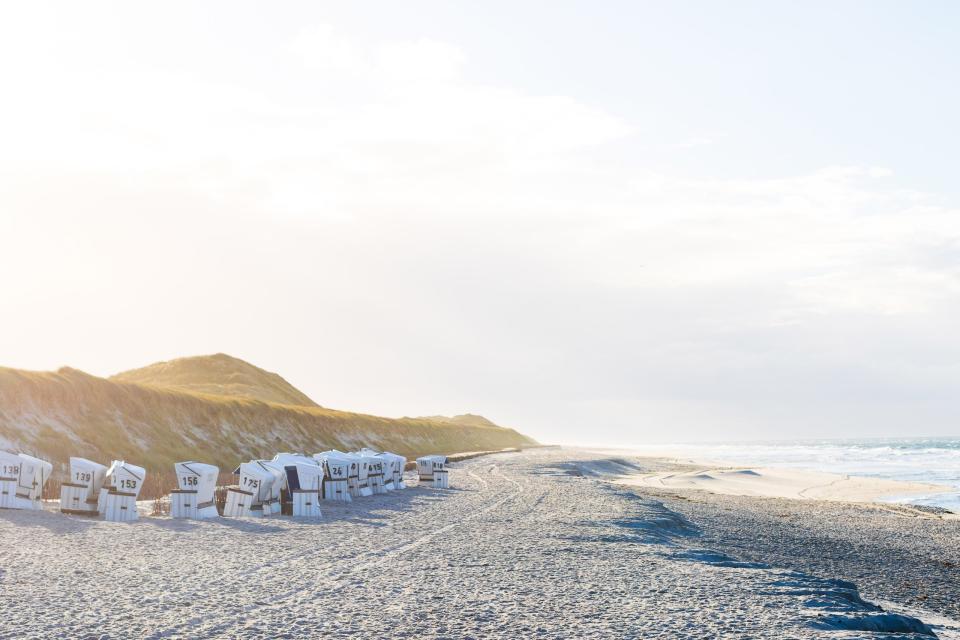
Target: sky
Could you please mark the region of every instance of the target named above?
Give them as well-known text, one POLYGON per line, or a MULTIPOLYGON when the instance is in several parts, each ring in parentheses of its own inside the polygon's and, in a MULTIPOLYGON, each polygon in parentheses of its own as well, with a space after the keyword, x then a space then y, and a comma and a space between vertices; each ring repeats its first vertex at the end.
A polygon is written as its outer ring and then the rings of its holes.
POLYGON ((654 442, 960 434, 960 184, 956 179, 960 5, 954 2, 596 2, 132 3, 6 3, 0 18, 0 365, 43 371, 67 365, 101 376, 180 356, 225 352, 277 372, 324 406, 390 416, 479 413, 547 442, 633 447, 654 442))

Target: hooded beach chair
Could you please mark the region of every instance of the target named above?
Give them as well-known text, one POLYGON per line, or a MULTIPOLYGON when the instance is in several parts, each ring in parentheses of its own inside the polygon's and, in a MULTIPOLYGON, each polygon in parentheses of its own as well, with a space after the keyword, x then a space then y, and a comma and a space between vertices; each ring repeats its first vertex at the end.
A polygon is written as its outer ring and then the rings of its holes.
POLYGON ((70 475, 68 482, 61 483, 60 509, 62 513, 78 515, 98 515, 99 494, 103 486, 107 469, 105 465, 82 458, 71 456, 69 466, 70 475))
POLYGON ((403 474, 407 459, 402 456, 389 452, 382 452, 378 457, 385 459, 385 469, 384 474, 385 482, 385 486, 388 491, 406 488, 403 482, 403 474))
POLYGON ((300 464, 317 466, 322 468, 322 463, 312 457, 299 453, 277 453, 270 462, 275 465, 281 472, 284 495, 284 505, 291 505, 286 509, 287 513, 292 513, 292 502, 293 498, 288 485, 285 467, 289 464, 300 464))
POLYGON ((352 498, 356 498, 360 496, 359 474, 360 468, 360 461, 358 456, 343 452, 336 452, 349 462, 348 475, 348 493, 352 498))
POLYGON ((269 492, 264 489, 259 493, 251 508, 251 516, 268 516, 280 514, 282 510, 282 493, 286 486, 283 466, 273 461, 261 460, 254 460, 250 461, 257 464, 272 475, 273 479, 269 486, 269 492))
POLYGON ((448 473, 446 468, 447 460, 446 456, 434 455, 430 455, 417 458, 417 464, 419 480, 421 485, 429 485, 435 488, 449 488, 448 473))
POLYGON ((42 510, 43 489, 52 474, 53 465, 48 462, 20 452, 19 456, 22 460, 21 471, 21 481, 18 485, 18 497, 24 509, 42 510))
POLYGON ((390 492, 394 490, 394 471, 395 461, 390 454, 382 452, 377 454, 376 457, 381 460, 383 475, 383 486, 384 492, 390 492))
POLYGON ((219 468, 213 465, 196 462, 178 462, 174 466, 178 484, 178 489, 171 492, 171 514, 172 518, 203 519, 218 517, 218 513, 215 500, 216 485, 219 473, 219 468))
POLYGON ((363 483, 365 487, 367 483, 366 474, 366 465, 361 463, 361 457, 355 454, 333 450, 332 452, 338 455, 349 462, 348 475, 348 492, 351 498, 356 498, 361 496, 361 469, 363 469, 363 483))
POLYGON ((42 510, 42 494, 43 488, 52 473, 53 464, 25 454, 16 454, 0 451, 0 508, 22 509, 29 510, 42 510))
POLYGON ((321 494, 321 498, 326 501, 350 502, 352 499, 349 492, 348 479, 351 461, 340 452, 332 451, 318 453, 313 456, 324 467, 324 479, 321 494))
POLYGON ((15 454, 0 450, 0 508, 5 508, 10 509, 15 508, 16 490, 20 475, 21 459, 15 454))
MULTIPOLYGON (((246 503, 245 517, 261 517, 280 514, 282 510, 282 495, 285 488, 285 478, 282 465, 274 461, 257 459, 244 464, 257 466, 268 476, 253 484, 253 475, 262 476, 263 474, 255 473, 248 467, 248 477, 240 479, 239 490, 250 492, 250 498, 246 501, 238 497, 243 493, 237 495, 238 499, 246 503)), ((232 472, 236 475, 241 475, 241 466, 232 472)))
POLYGON ((290 495, 292 503, 292 513, 293 517, 317 518, 321 517, 321 512, 319 507, 320 495, 325 474, 323 466, 311 458, 309 463, 300 461, 292 461, 284 466, 286 477, 287 489, 290 495))
POLYGON ((379 452, 365 448, 357 452, 367 464, 368 474, 368 485, 372 494, 381 494, 386 493, 385 481, 384 458, 380 457, 379 452))
POLYGON ((228 487, 223 515, 227 517, 249 517, 253 515, 262 516, 262 505, 264 500, 269 500, 272 495, 272 488, 275 478, 274 472, 258 461, 241 463, 238 468, 234 470, 234 474, 239 476, 237 487, 228 487), (253 509, 255 505, 259 507, 254 515, 253 509))
POLYGON ((372 496, 373 492, 370 483, 369 475, 370 471, 370 462, 371 456, 366 456, 357 452, 353 452, 349 454, 357 465, 357 483, 356 481, 357 492, 355 497, 365 497, 372 496))
POLYGON ((394 472, 395 474, 395 486, 399 489, 406 489, 406 486, 404 476, 407 464, 407 458, 398 454, 393 454, 397 460, 397 467, 394 472))
POLYGON ((116 522, 128 522, 138 520, 138 515, 136 502, 142 488, 146 473, 144 468, 118 460, 114 460, 105 475, 104 483, 100 493, 98 503, 98 510, 106 520, 116 522))

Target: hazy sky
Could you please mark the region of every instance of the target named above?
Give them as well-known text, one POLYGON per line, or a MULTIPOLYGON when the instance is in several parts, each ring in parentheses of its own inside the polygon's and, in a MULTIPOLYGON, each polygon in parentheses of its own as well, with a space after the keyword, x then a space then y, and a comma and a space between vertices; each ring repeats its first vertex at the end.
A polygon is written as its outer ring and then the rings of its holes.
POLYGON ((960 390, 960 125, 960 2, 580 2, 134 3, 5 3, 0 21, 0 364, 35 370, 70 365, 101 376, 181 355, 226 352, 280 373, 322 405, 392 416, 476 411, 547 441, 632 445, 694 439, 957 434, 960 390))

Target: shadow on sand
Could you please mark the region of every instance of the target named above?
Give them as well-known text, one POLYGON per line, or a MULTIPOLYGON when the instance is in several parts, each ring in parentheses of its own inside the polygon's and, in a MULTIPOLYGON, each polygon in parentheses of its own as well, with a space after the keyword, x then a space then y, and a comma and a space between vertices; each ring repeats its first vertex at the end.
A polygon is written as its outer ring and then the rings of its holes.
MULTIPOLYGON (((367 497, 355 498, 351 503, 321 502, 321 518, 294 518, 290 516, 270 516, 262 518, 232 518, 220 517, 203 520, 186 520, 160 516, 142 516, 134 523, 108 523, 120 526, 148 526, 175 532, 191 532, 203 527, 220 527, 260 534, 282 533, 292 526, 320 526, 333 522, 347 522, 365 524, 378 527, 388 526, 390 520, 396 513, 412 511, 418 505, 443 501, 447 494, 467 489, 437 489, 413 486, 407 489, 367 497)), ((43 528, 56 535, 73 535, 106 523, 97 516, 68 515, 48 506, 42 511, 0 509, 0 522, 7 522, 19 529, 43 528)))

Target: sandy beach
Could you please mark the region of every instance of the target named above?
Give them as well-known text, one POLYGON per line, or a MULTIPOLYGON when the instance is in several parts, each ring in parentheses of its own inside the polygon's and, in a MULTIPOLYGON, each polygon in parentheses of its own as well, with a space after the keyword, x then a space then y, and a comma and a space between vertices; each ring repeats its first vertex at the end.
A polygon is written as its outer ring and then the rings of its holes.
POLYGON ((453 465, 450 490, 413 488, 344 505, 324 504, 324 519, 309 523, 288 518, 186 522, 157 517, 126 525, 49 513, 0 511, 0 637, 290 638, 305 637, 489 638, 506 637, 569 638, 901 638, 958 637, 960 613, 960 522, 889 506, 709 493, 687 487, 616 484, 625 475, 691 472, 666 460, 613 457, 584 450, 536 449, 472 459, 453 465))

